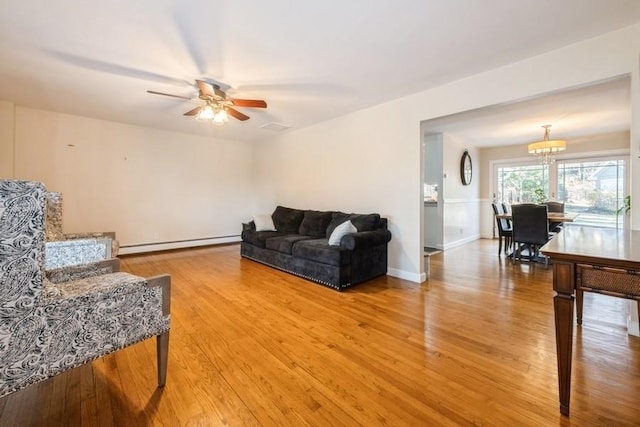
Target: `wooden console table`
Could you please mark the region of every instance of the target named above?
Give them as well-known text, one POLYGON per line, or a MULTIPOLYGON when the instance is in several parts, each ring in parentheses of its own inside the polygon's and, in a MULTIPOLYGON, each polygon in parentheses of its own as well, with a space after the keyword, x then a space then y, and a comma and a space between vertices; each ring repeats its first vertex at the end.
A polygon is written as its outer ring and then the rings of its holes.
POLYGON ((567 227, 554 238, 541 248, 541 252, 550 257, 553 263, 554 308, 559 388, 560 413, 569 416, 573 330, 574 294, 576 290, 593 291, 620 297, 640 300, 640 231, 636 231, 581 227, 567 227))

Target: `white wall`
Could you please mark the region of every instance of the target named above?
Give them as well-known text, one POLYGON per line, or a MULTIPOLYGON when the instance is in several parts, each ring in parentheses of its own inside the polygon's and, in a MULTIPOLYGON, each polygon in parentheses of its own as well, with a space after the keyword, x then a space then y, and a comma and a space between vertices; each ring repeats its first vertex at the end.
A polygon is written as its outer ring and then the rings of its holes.
POLYGON ((480 202, 479 195, 481 166, 479 160, 479 150, 466 141, 455 138, 447 134, 443 134, 443 218, 443 229, 444 233, 443 244, 444 249, 454 247, 479 238, 480 234, 480 202), (473 166, 473 172, 471 184, 467 186, 462 185, 460 170, 461 158, 465 150, 468 150, 473 166))
MULTIPOLYGON (((53 190, 64 192, 67 231, 116 230, 124 245, 210 237, 239 233, 239 221, 248 219, 251 212, 271 212, 276 203, 295 207, 379 213, 389 218, 393 239, 389 247, 389 274, 419 282, 423 276, 421 221, 422 198, 421 141, 420 123, 426 120, 486 106, 521 100, 530 97, 628 74, 632 82, 632 125, 630 134, 631 182, 640 182, 640 24, 630 27, 451 83, 264 141, 253 148, 241 142, 210 139, 22 108, 0 104, 0 124, 15 122, 14 129, 0 132, 1 173, 20 178, 41 179, 53 190), (6 158, 14 150, 13 172, 6 158), (260 196, 252 199, 252 187, 260 196), (251 182, 252 160, 254 177, 251 182)), ((632 228, 640 230, 640 209, 632 211, 632 228)), ((640 185, 634 185, 631 191, 633 200, 640 200, 640 185)))
POLYGON ((15 178, 43 181, 49 190, 63 192, 64 232, 101 231, 115 231, 125 253, 239 240, 242 222, 251 218, 252 180, 252 149, 250 144, 158 130, 21 107, 15 107, 15 138, 14 142, 15 178))
MULTIPOLYGON (((554 91, 628 74, 632 74, 632 104, 636 110, 640 105, 640 86, 638 82, 640 42, 640 24, 474 76, 274 138, 256 147, 255 158, 256 183, 261 196, 258 205, 265 210, 277 203, 299 207, 350 210, 360 212, 376 211, 389 217, 393 238, 389 247, 389 274, 419 281, 423 272, 421 239, 422 179, 420 122, 426 120, 485 106, 516 101, 554 91)), ((638 112, 634 111, 631 133, 632 182, 640 182, 640 124, 638 112)), ((634 228, 640 228, 640 209, 633 213, 634 228)), ((640 186, 633 186, 633 200, 640 200, 640 186)))

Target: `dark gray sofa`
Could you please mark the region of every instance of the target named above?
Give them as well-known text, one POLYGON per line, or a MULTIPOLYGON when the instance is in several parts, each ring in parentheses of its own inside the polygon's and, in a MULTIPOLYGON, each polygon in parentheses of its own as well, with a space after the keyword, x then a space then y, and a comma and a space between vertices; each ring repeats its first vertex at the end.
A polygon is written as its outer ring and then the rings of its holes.
POLYGON ((288 272, 339 290, 381 275, 385 275, 387 271, 387 245, 391 238, 391 234, 387 228, 387 220, 378 214, 350 214, 334 211, 301 210, 278 206, 271 216, 276 231, 256 231, 255 221, 243 224, 241 248, 241 256, 288 272), (329 238, 336 227, 349 219, 358 231, 346 235, 341 239, 339 246, 329 245, 329 238))

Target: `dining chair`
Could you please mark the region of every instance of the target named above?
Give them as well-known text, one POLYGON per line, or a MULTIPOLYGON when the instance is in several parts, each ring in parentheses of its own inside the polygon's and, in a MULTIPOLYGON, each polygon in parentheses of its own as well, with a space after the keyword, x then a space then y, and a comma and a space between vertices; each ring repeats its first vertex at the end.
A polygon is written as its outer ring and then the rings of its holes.
MULTIPOLYGON (((504 237, 504 249, 506 255, 509 248, 510 250, 512 246, 512 227, 511 222, 507 219, 496 218, 496 221, 498 230, 499 246, 499 250, 498 255, 501 255, 503 244, 502 242, 504 237)), ((492 207, 495 215, 499 215, 505 213, 502 203, 492 203, 492 207)))
MULTIPOLYGON (((544 203, 548 207, 548 212, 561 213, 565 213, 565 206, 564 202, 548 201, 544 203)), ((549 230, 553 232, 558 232, 562 230, 563 222, 549 222, 549 230)))
MULTIPOLYGON (((522 247, 524 246, 528 247, 529 255, 529 261, 534 261, 539 253, 539 248, 549 241, 550 237, 548 223, 548 213, 546 205, 528 204, 512 205, 512 219, 513 241, 515 248, 513 258, 514 263, 517 257, 520 260, 522 247)), ((548 267, 548 258, 545 256, 545 267, 548 267)))

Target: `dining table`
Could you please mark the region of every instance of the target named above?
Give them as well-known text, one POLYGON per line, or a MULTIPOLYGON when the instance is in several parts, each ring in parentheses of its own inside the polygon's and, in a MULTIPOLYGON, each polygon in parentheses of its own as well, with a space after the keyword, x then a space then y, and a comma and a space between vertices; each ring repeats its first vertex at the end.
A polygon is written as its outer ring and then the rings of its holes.
MULTIPOLYGON (((553 261, 553 274, 552 285, 554 293, 553 301, 555 324, 559 398, 559 408, 562 415, 568 416, 570 409, 571 376, 574 321, 574 301, 578 290, 593 292, 636 300, 640 300, 640 231, 577 226, 568 227, 539 250, 553 261)), ((581 355, 589 363, 584 372, 596 370, 599 362, 581 355)), ((585 387, 586 381, 579 381, 580 386, 585 387)), ((606 347, 607 343, 603 341, 601 346, 606 347)), ((579 317, 583 309, 578 308, 579 317)))
MULTIPOLYGON (((547 216, 549 222, 557 222, 561 223, 568 222, 573 222, 580 214, 571 213, 553 212, 548 212, 547 216)), ((504 219, 511 220, 512 218, 511 213, 505 213, 503 214, 498 214, 494 216, 499 219, 504 219)))

